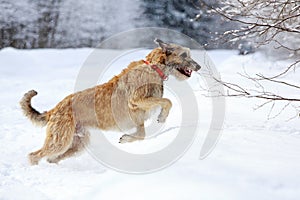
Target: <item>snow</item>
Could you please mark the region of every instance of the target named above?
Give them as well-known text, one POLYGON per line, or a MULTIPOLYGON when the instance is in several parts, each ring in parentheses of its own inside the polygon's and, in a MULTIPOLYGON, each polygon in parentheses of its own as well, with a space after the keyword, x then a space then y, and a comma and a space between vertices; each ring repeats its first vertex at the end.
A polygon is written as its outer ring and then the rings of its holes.
MULTIPOLYGON (((199 76, 195 73, 189 81, 193 86, 199 104, 200 120, 198 127, 199 132, 193 144, 183 157, 172 165, 154 173, 139 175, 126 174, 117 172, 102 165, 98 162, 88 153, 62 161, 57 165, 43 161, 37 166, 29 166, 27 159, 28 153, 42 146, 45 135, 45 128, 34 127, 21 113, 18 103, 23 94, 32 88, 40 92, 33 100, 34 107, 40 111, 52 109, 62 98, 74 91, 74 86, 79 70, 93 49, 41 50, 18 50, 10 48, 0 50, 0 91, 1 95, 0 104, 0 128, 1 132, 0 143, 0 199, 126 199, 206 199, 210 200, 221 199, 271 199, 300 199, 300 124, 297 119, 286 121, 295 114, 293 109, 289 108, 281 115, 271 120, 267 120, 270 107, 266 107, 255 111, 253 108, 263 102, 251 99, 235 98, 226 99, 226 117, 221 136, 215 148, 205 159, 199 160, 199 154, 210 122, 211 112, 211 104, 210 99, 204 96, 205 91, 201 90, 199 84, 199 76)), ((247 85, 247 82, 236 73, 246 71, 250 74, 261 72, 268 74, 275 74, 282 71, 287 61, 275 61, 260 52, 245 56, 239 56, 236 51, 220 50, 208 51, 223 79, 247 85)), ((145 141, 122 145, 117 143, 121 133, 107 132, 104 136, 117 147, 129 152, 147 153, 158 150, 168 144, 177 133, 178 118, 175 113, 180 112, 180 106, 175 95, 167 90, 166 96, 172 99, 174 105, 163 129, 169 131, 145 141)), ((130 54, 125 60, 113 66, 108 73, 116 74, 132 59, 143 55, 139 53, 134 55, 130 54)), ((275 90, 283 94, 294 94, 290 90, 278 85, 275 90)), ((295 75, 286 77, 291 81, 297 83, 300 77, 295 75)))

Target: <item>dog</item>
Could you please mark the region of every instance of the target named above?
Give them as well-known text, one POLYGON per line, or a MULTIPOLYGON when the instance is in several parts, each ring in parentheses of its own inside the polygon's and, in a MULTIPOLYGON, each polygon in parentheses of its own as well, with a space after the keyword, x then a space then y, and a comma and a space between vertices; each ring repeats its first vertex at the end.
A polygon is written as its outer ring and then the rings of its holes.
POLYGON ((33 90, 26 93, 21 100, 20 104, 24 114, 36 125, 41 126, 47 126, 46 131, 46 138, 42 148, 29 154, 28 157, 31 165, 37 165, 41 159, 45 157, 49 163, 57 163, 61 160, 70 157, 83 150, 85 146, 89 143, 89 133, 88 128, 97 128, 103 130, 121 130, 135 128, 136 130, 134 134, 125 134, 120 138, 119 143, 132 142, 145 139, 145 132, 144 123, 150 110, 156 107, 160 106, 161 110, 157 120, 160 123, 164 123, 172 106, 172 102, 168 99, 163 97, 163 82, 171 75, 180 81, 186 80, 191 76, 193 71, 197 71, 201 68, 199 64, 192 59, 188 48, 178 45, 164 42, 159 39, 155 39, 155 41, 159 45, 146 56, 146 60, 134 61, 118 75, 114 77, 108 82, 67 96, 52 109, 46 112, 41 113, 32 107, 31 100, 38 93, 33 90))

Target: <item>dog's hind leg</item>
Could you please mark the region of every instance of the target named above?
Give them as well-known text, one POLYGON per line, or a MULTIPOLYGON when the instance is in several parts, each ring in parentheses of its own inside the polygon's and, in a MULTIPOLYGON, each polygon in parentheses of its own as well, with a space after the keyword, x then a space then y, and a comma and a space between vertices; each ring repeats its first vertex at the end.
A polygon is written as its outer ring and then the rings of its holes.
POLYGON ((57 163, 62 160, 69 157, 73 156, 76 154, 80 153, 86 146, 89 142, 89 138, 90 134, 89 134, 88 130, 77 125, 76 127, 76 131, 73 138, 72 143, 72 144, 66 152, 62 153, 63 154, 50 158, 50 157, 46 160, 50 163, 57 163))
POLYGON ((61 123, 48 123, 47 131, 47 135, 43 146, 40 150, 33 152, 28 155, 29 160, 32 165, 37 165, 40 160, 44 157, 46 157, 50 158, 62 154, 68 150, 72 143, 75 130, 75 128, 73 124, 70 119, 69 123, 65 121, 64 125, 61 125, 61 123))
MULTIPOLYGON (((44 145, 41 149, 31 153, 28 156, 29 160, 31 165, 37 165, 42 158, 45 157, 55 157, 55 156, 60 154, 68 149, 69 143, 66 148, 66 146, 60 145, 54 142, 53 141, 53 137, 47 137, 44 145)), ((65 142, 66 144, 66 141, 65 142)))
POLYGON ((28 157, 29 161, 31 165, 37 165, 41 158, 45 156, 46 155, 44 150, 43 148, 41 149, 36 151, 29 154, 28 157))

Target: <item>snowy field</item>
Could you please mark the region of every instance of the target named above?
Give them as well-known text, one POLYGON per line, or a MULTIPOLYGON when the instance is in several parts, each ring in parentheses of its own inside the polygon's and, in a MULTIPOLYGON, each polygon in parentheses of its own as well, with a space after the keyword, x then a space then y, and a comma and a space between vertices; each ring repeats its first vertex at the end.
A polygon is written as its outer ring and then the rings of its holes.
MULTIPOLYGON (((255 111, 255 107, 264 102, 251 99, 231 98, 226 100, 226 117, 221 136, 214 150, 204 160, 199 160, 199 154, 210 120, 211 103, 200 86, 199 76, 195 73, 189 81, 193 86, 199 104, 200 122, 198 126, 199 133, 192 146, 181 159, 169 167, 154 173, 143 175, 133 175, 120 173, 103 166, 87 153, 65 160, 56 165, 43 161, 37 166, 29 166, 27 159, 27 154, 41 147, 45 136, 45 128, 34 127, 22 114, 18 103, 23 94, 32 88, 40 93, 33 100, 33 105, 40 111, 49 110, 67 95, 73 92, 77 75, 83 63, 92 50, 88 49, 44 50, 16 50, 9 47, 0 51, 0 91, 1 95, 0 114, 0 128, 1 132, 0 143, 0 199, 6 200, 25 199, 123 199, 138 200, 169 199, 213 200, 258 199, 283 200, 300 199, 300 127, 299 118, 288 120, 295 115, 294 109, 287 108, 283 114, 270 120, 281 108, 282 104, 277 105, 269 117, 270 105, 255 111)), ((275 61, 259 52, 251 55, 243 56, 238 56, 236 51, 215 50, 207 52, 215 64, 223 79, 242 84, 249 84, 236 73, 246 71, 250 74, 261 72, 268 74, 275 74, 281 72, 286 64, 284 61, 275 61)), ((176 134, 176 128, 147 141, 122 145, 117 143, 121 133, 113 133, 105 134, 109 141, 126 150, 135 152, 145 147, 150 151, 167 144, 176 134)), ((166 124, 166 129, 177 126, 177 118, 174 114, 178 106, 175 102, 166 124)), ((297 95, 297 93, 286 88, 277 86, 273 90, 282 94, 297 95)), ((123 63, 110 71, 116 75, 128 63, 123 63)), ((300 75, 287 77, 292 82, 299 83, 300 75)))

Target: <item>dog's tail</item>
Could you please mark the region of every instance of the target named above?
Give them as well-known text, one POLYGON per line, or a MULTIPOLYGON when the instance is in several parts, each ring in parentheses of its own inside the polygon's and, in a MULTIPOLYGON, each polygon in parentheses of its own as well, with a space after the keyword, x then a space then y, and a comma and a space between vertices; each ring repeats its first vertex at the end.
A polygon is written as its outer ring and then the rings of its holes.
POLYGON ((25 94, 24 95, 20 102, 20 104, 24 114, 36 125, 40 126, 44 126, 46 125, 48 121, 47 112, 40 113, 31 106, 31 98, 37 95, 37 93, 35 90, 31 90, 25 94))

